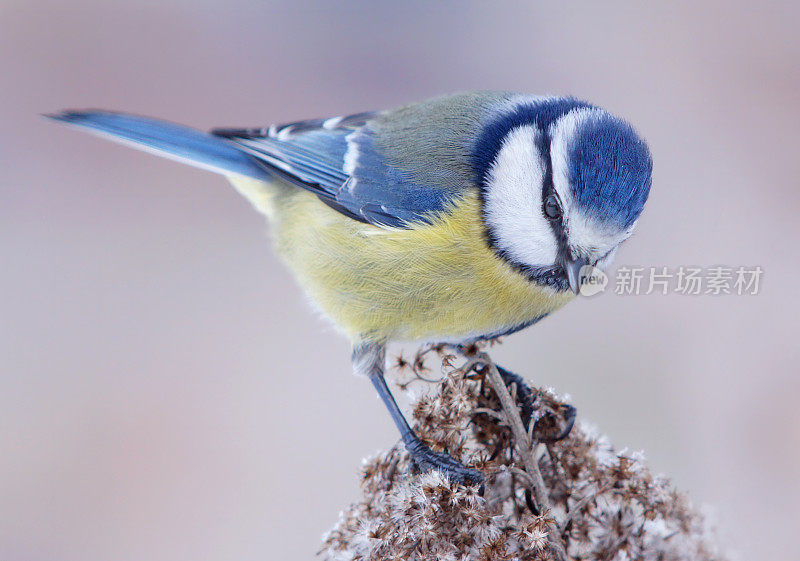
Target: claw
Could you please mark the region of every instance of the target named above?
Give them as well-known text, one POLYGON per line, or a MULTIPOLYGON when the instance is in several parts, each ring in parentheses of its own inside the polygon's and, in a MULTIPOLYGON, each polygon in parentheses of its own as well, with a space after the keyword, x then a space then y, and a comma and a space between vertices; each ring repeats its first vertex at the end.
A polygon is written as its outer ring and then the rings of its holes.
MULTIPOLYGON (((568 404, 562 405, 563 412, 561 420, 561 431, 555 435, 550 437, 542 436, 538 439, 543 442, 556 442, 567 437, 571 431, 574 425, 577 413, 576 407, 568 404)), ((534 431, 538 428, 535 426, 534 431)))
POLYGON ((419 439, 405 445, 411 456, 411 463, 412 471, 416 473, 428 471, 434 469, 442 472, 452 481, 462 485, 483 485, 484 477, 480 471, 466 467, 446 453, 436 452, 432 450, 419 439))
MULTIPOLYGON (((543 409, 547 412, 535 422, 533 429, 534 436, 538 442, 552 443, 566 438, 574 426, 577 410, 573 405, 558 403, 547 403, 543 409)), ((542 409, 543 403, 537 403, 537 393, 527 385, 522 377, 497 365, 497 369, 507 386, 515 385, 517 400, 520 404, 520 413, 526 429, 537 408, 542 409)))

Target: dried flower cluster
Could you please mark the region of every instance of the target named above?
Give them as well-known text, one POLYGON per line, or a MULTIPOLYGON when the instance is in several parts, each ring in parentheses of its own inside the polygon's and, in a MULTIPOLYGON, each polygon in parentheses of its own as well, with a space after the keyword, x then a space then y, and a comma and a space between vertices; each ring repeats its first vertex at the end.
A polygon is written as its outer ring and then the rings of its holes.
MULTIPOLYGON (((445 451, 469 466, 482 470, 486 480, 483 489, 455 485, 438 472, 411 474, 408 455, 402 444, 364 463, 362 499, 345 510, 335 528, 326 536, 321 553, 328 560, 586 560, 597 561, 660 560, 721 560, 708 526, 683 495, 674 490, 665 478, 652 476, 640 455, 615 451, 606 438, 585 425, 574 428, 568 437, 553 443, 549 437, 571 426, 574 410, 549 391, 523 387, 519 380, 508 380, 480 349, 458 349, 464 353, 460 367, 452 364, 458 358, 437 347, 444 360, 438 392, 419 398, 414 407, 415 430, 434 450, 445 451)), ((398 365, 417 380, 425 370, 424 354, 411 361, 398 360, 398 365)))

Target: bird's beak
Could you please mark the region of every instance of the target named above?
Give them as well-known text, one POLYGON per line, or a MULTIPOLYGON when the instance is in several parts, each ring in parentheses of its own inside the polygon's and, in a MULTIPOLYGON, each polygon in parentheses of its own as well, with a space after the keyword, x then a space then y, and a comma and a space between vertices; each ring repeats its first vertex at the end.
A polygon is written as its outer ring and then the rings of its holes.
POLYGON ((568 260, 564 265, 571 290, 577 295, 579 295, 581 286, 580 272, 581 268, 589 264, 589 261, 585 258, 581 257, 573 260, 568 260))

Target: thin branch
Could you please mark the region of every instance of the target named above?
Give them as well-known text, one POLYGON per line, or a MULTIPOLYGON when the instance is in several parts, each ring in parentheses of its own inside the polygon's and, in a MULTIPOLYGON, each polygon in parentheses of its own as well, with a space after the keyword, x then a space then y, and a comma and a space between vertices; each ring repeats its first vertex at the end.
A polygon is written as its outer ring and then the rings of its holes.
MULTIPOLYGON (((525 471, 533 482, 532 492, 537 507, 540 512, 552 512, 552 507, 539 466, 536 451, 536 444, 529 434, 520 416, 519 411, 495 365, 486 353, 478 352, 470 362, 473 367, 483 363, 485 373, 493 390, 498 397, 513 434, 514 445, 524 464, 525 471)), ((566 560, 567 558, 562 539, 560 533, 548 532, 548 539, 553 550, 559 560, 566 560)), ((534 425, 531 421, 530 426, 534 425)))

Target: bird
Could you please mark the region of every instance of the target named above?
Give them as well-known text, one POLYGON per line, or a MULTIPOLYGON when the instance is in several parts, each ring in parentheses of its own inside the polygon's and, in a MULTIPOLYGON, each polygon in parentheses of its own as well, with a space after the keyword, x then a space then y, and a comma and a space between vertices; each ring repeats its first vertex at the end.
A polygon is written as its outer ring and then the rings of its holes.
POLYGON ((514 333, 539 322, 579 295, 588 267, 602 271, 610 264, 621 243, 632 235, 650 193, 653 163, 648 145, 630 123, 593 104, 570 96, 540 96, 504 91, 476 91, 445 95, 391 109, 252 128, 218 128, 207 132, 147 117, 103 110, 66 110, 46 117, 140 149, 221 174, 270 222, 275 249, 315 305, 352 343, 352 368, 371 380, 396 425, 417 471, 436 469, 460 484, 481 484, 484 476, 443 452, 434 451, 413 432, 383 378, 388 343, 415 341, 467 345, 514 333))

